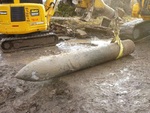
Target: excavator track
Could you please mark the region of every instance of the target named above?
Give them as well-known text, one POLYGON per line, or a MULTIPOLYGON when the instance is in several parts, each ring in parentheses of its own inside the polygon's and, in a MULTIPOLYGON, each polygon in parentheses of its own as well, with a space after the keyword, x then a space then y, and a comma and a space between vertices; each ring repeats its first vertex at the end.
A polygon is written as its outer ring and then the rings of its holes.
POLYGON ((1 42, 1 50, 6 53, 7 52, 11 52, 15 51, 28 49, 33 48, 43 47, 48 46, 53 46, 57 44, 58 42, 58 38, 56 34, 49 32, 39 32, 37 33, 28 34, 24 35, 10 36, 5 37, 7 36, 3 35, 0 35, 0 39, 2 39, 1 42))
POLYGON ((132 32, 134 40, 138 40, 144 38, 148 36, 150 36, 150 21, 143 21, 143 22, 136 24, 133 29, 133 34, 132 32))

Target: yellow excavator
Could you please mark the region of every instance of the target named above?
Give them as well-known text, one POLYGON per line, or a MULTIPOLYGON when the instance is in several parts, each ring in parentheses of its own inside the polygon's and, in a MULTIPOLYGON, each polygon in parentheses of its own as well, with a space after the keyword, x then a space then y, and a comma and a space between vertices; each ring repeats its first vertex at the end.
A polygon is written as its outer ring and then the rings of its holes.
POLYGON ((41 0, 0 0, 0 32, 1 46, 1 50, 4 52, 9 52, 18 50, 22 49, 26 49, 44 46, 55 45, 58 43, 58 37, 53 33, 49 30, 49 25, 51 18, 51 16, 53 16, 55 9, 56 8, 59 1, 57 0, 46 0, 43 4, 43 1, 41 0))

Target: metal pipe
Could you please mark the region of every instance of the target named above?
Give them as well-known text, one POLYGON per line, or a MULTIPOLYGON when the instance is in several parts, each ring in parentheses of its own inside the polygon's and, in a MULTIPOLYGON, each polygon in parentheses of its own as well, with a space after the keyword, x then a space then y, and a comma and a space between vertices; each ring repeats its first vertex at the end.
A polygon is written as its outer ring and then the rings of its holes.
MULTIPOLYGON (((93 47, 89 49, 81 50, 74 52, 57 55, 51 56, 44 58, 36 60, 28 64, 24 67, 17 73, 15 77, 19 79, 30 81, 38 81, 47 80, 56 77, 69 74, 70 73, 83 69, 100 64, 106 62, 113 60, 115 60, 119 53, 119 46, 115 43, 110 43, 110 44, 102 46, 99 46, 93 47)), ((134 51, 135 47, 133 41, 129 40, 126 40, 122 41, 124 48, 123 56, 126 56, 130 54, 134 51)))

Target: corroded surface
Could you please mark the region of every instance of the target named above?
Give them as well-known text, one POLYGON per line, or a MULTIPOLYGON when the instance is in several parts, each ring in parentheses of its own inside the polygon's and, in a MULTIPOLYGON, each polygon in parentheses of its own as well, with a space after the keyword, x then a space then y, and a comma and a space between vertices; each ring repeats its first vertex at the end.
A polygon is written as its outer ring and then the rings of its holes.
MULTIPOLYGON (((116 60, 117 57, 119 53, 119 47, 117 43, 110 43, 109 41, 99 40, 99 42, 102 41, 106 44, 105 45, 100 44, 94 47, 90 46, 87 48, 76 51, 66 53, 58 55, 51 55, 34 61, 28 64, 24 67, 17 73, 15 77, 19 79, 30 81, 37 81, 48 80, 52 78, 69 74, 73 72, 77 71, 104 63, 112 60, 116 60)), ((125 40, 123 41, 122 41, 124 49, 122 58, 124 56, 126 56, 134 52, 135 46, 133 41, 129 40, 125 40)))

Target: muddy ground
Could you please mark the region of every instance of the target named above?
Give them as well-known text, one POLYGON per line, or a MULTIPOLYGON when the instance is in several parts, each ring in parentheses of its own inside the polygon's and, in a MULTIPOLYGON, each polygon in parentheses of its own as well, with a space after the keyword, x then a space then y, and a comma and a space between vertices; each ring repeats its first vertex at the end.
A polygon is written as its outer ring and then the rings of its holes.
MULTIPOLYGON (((17 72, 24 66, 30 62, 41 57, 45 56, 58 54, 66 52, 74 51, 90 47, 92 45, 84 44, 76 44, 69 41, 65 41, 61 42, 55 47, 47 47, 29 50, 24 51, 20 51, 13 53, 9 53, 5 54, 1 52, 0 55, 0 113, 150 113, 150 50, 149 52, 150 44, 150 39, 145 39, 136 43, 136 48, 134 53, 126 57, 113 61, 109 62, 93 67, 86 69, 61 77, 47 81, 39 82, 31 82, 27 81, 19 80, 14 77, 17 72)), ((104 36, 99 36, 100 39, 104 36)))

